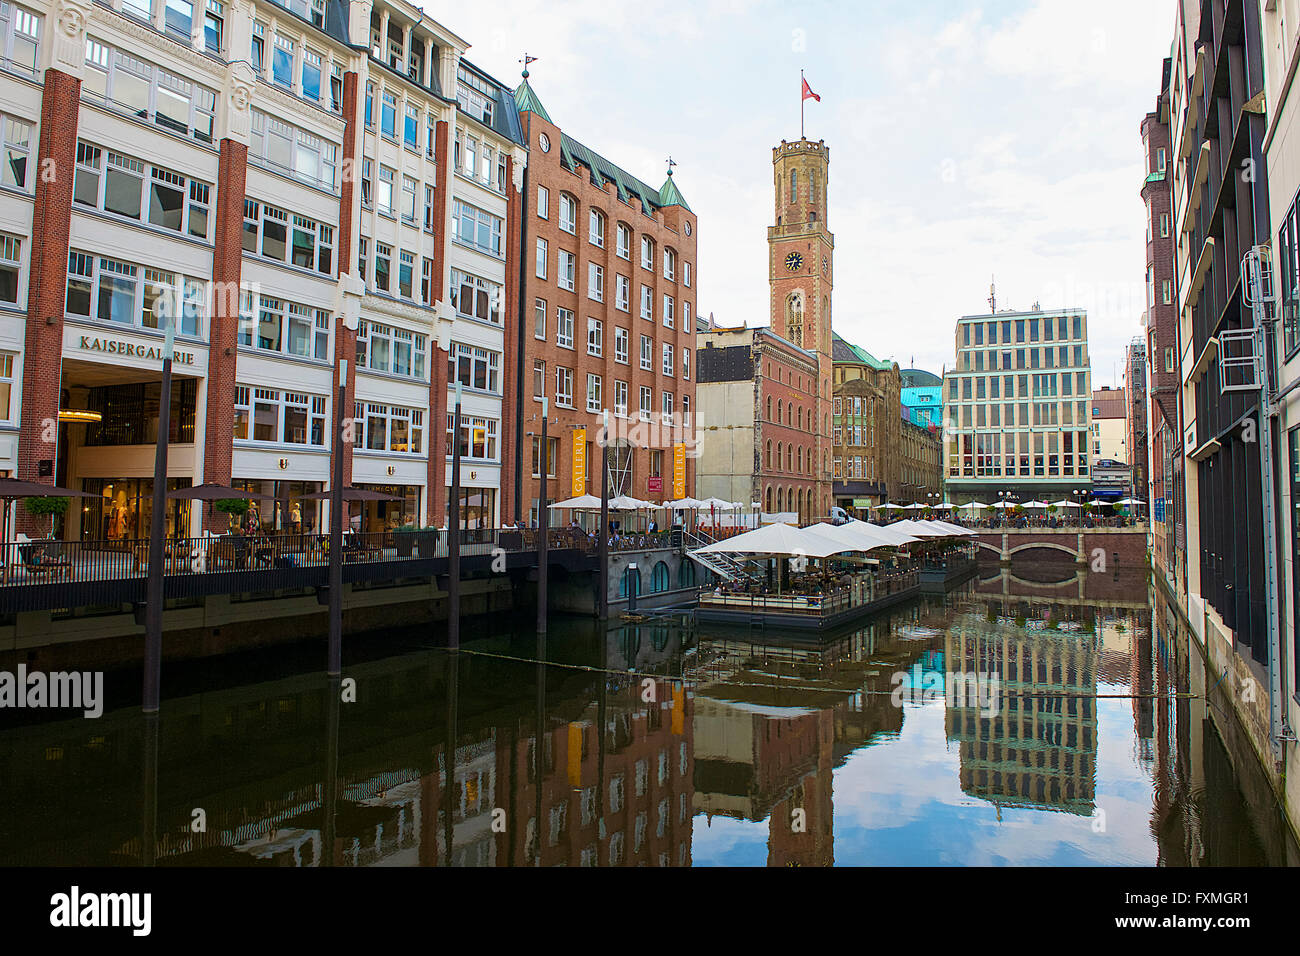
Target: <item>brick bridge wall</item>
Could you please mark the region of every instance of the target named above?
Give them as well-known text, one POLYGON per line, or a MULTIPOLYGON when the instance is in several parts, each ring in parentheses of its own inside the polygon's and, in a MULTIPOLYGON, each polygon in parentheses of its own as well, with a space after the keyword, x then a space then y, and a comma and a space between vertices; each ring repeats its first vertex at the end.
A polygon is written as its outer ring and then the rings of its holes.
POLYGON ((1131 567, 1144 565, 1148 546, 1147 531, 1144 526, 1132 528, 1056 529, 1042 528, 986 530, 979 533, 977 555, 982 556, 994 555, 1003 562, 1028 558, 1043 560, 1051 557, 1091 564, 1096 551, 1103 550, 1108 566, 1117 556, 1121 567, 1131 567))

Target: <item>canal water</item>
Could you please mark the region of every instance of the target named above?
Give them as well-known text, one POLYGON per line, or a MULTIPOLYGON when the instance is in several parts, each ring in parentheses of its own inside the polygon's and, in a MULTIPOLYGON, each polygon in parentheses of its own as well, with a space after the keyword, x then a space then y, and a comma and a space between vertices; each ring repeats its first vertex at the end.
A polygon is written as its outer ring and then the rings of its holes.
POLYGON ((107 711, 99 719, 31 711, 0 711, 0 864, 360 866, 513 865, 789 866, 852 865, 1297 865, 1300 855, 1247 744, 1176 615, 1142 573, 1098 575, 1037 565, 1013 572, 992 567, 947 596, 923 598, 843 631, 812 639, 750 629, 703 629, 674 616, 601 627, 587 618, 553 617, 543 639, 532 621, 469 621, 461 651, 452 655, 429 630, 349 636, 341 686, 322 676, 326 643, 167 666, 160 720, 139 715, 139 672, 109 674, 107 711))

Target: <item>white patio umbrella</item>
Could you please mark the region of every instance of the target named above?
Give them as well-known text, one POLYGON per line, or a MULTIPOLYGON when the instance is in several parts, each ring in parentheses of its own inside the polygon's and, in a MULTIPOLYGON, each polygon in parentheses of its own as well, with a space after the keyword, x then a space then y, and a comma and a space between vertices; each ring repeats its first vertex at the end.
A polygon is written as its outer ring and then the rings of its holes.
POLYGON ((650 508, 657 508, 658 506, 650 502, 624 495, 609 500, 609 509, 620 511, 632 511, 650 508))
POLYGON ((903 506, 892 503, 885 503, 874 507, 879 510, 904 510, 903 506))
POLYGON ((1036 500, 1032 500, 1023 504, 1025 508, 1044 509, 1048 507, 1048 503, 1043 501, 1036 500))
POLYGON ((990 507, 995 510, 1010 510, 1016 508, 1016 503, 1002 500, 1001 500, 988 507, 990 507))
POLYGON ((551 504, 548 510, 599 511, 601 507, 601 499, 591 494, 585 494, 580 496, 551 504))
POLYGON ((883 538, 891 541, 897 546, 913 543, 921 540, 921 536, 913 535, 900 528, 898 523, 886 527, 865 522, 857 522, 864 525, 874 533, 883 538))
POLYGON ((1120 505, 1127 506, 1141 505, 1145 502, 1129 497, 1127 497, 1115 503, 1120 505))
POLYGON ((838 526, 827 523, 821 523, 814 525, 809 529, 849 546, 852 550, 864 552, 883 547, 897 547, 893 538, 884 534, 878 529, 859 521, 854 521, 838 526))
POLYGON ((769 556, 804 556, 812 558, 821 558, 851 550, 847 546, 812 529, 800 529, 784 523, 776 523, 717 542, 695 552, 703 554, 743 554, 769 556))
POLYGON ((701 501, 701 506, 722 511, 734 510, 736 506, 734 502, 729 502, 719 498, 713 497, 701 501))
POLYGON ((955 506, 951 501, 945 501, 934 507, 943 510, 952 510, 955 506))
POLYGON ((687 497, 676 501, 664 501, 662 507, 677 510, 697 510, 702 507, 708 507, 703 502, 691 497, 687 497))
POLYGON ((1081 507, 1078 503, 1064 499, 1053 503, 1052 504, 1053 506, 1058 507, 1077 508, 1081 507))
POLYGON ((933 526, 931 522, 920 521, 905 519, 891 526, 907 534, 920 538, 929 538, 952 537, 953 533, 933 526))
POLYGON ((959 506, 958 509, 984 510, 991 507, 976 501, 971 501, 959 506))
POLYGON ((933 520, 926 523, 941 529, 946 530, 955 535, 965 537, 976 536, 978 532, 948 522, 933 520))
POLYGON ((926 510, 931 506, 919 503, 914 503, 904 506, 903 510, 914 511, 926 510))

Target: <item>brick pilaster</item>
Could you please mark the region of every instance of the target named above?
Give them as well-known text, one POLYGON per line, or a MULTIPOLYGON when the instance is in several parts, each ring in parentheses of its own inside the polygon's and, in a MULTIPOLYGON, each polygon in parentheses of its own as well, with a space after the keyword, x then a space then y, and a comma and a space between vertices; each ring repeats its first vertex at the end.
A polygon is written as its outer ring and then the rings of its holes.
MULTIPOLYGON (((355 276, 357 268, 354 210, 356 184, 360 174, 358 111, 358 76, 354 71, 344 74, 343 111, 345 126, 343 141, 343 171, 340 194, 337 260, 337 271, 340 276, 345 271, 355 276)), ((337 396, 339 363, 347 359, 346 398, 342 412, 345 419, 353 417, 355 405, 355 384, 356 330, 346 329, 341 313, 335 320, 335 372, 331 379, 331 407, 337 396)), ((345 486, 352 484, 353 447, 350 443, 339 447, 337 441, 331 436, 331 455, 343 454, 343 480, 345 486)), ((335 435, 331 419, 330 434, 335 435)), ((330 474, 334 474, 332 457, 330 474)))
MULTIPOLYGON (((33 219, 18 458, 19 479, 55 484, 52 463, 56 460, 61 379, 62 341, 81 80, 53 68, 46 70, 42 101, 37 161, 29 170, 35 178, 35 210, 33 219), (42 461, 51 462, 50 474, 40 475, 42 461)), ((48 532, 47 518, 34 518, 18 508, 17 530, 30 534, 48 532)))
POLYGON ((507 207, 506 242, 507 258, 502 308, 504 340, 502 378, 503 382, 502 413, 500 431, 501 440, 500 499, 498 503, 498 523, 503 524, 507 518, 513 519, 516 505, 514 480, 516 463, 522 451, 515 442, 518 363, 522 361, 518 347, 518 330, 511 327, 518 315, 520 290, 518 264, 524 260, 522 247, 523 195, 513 189, 514 159, 510 156, 507 160, 506 181, 512 191, 507 207))
MULTIPOLYGON (((217 186, 216 227, 212 269, 212 306, 210 319, 203 482, 229 485, 233 476, 233 400, 236 383, 240 289, 242 274, 242 239, 244 202, 246 191, 248 146, 227 137, 221 141, 217 186)), ((204 528, 215 533, 226 530, 227 517, 205 508, 204 528)))
MULTIPOLYGON (((436 347, 436 335, 430 350, 431 359, 429 403, 430 412, 426 501, 429 524, 441 527, 445 521, 447 501, 445 443, 448 379, 447 374, 448 352, 436 347)), ((448 197, 451 181, 448 146, 449 129, 447 121, 438 121, 434 139, 437 158, 437 179, 434 197, 434 220, 445 230, 448 197)), ((437 309, 446 296, 446 245, 449 235, 436 236, 434 251, 433 284, 432 298, 437 309)))

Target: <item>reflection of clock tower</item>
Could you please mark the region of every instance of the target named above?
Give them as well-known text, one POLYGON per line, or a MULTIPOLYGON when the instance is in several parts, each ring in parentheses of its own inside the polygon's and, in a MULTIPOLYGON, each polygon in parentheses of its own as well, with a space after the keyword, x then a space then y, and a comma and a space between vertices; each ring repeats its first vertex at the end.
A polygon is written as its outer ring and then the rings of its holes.
POLYGON ((831 477, 828 455, 831 447, 829 417, 832 387, 832 339, 831 316, 834 240, 827 223, 829 152, 823 141, 795 140, 773 148, 775 225, 769 228, 770 325, 777 334, 819 357, 818 410, 815 429, 817 452, 814 460, 821 466, 815 476, 826 485, 819 497, 824 499, 829 492, 831 477))

